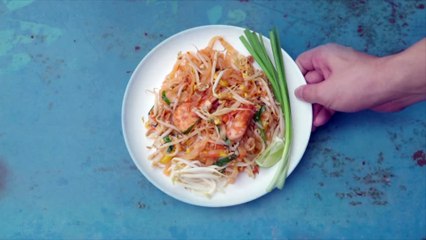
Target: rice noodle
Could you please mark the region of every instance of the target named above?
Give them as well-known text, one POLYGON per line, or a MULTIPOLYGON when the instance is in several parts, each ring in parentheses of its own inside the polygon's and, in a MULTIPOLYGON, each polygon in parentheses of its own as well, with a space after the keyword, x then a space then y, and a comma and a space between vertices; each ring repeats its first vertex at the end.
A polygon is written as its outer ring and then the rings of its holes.
POLYGON ((223 74, 224 74, 225 70, 224 70, 220 72, 217 77, 213 84, 212 92, 214 97, 219 98, 217 99, 221 98, 216 94, 216 89, 221 79, 223 74))
POLYGON ((284 121, 280 108, 277 104, 262 71, 256 70, 249 58, 239 54, 233 47, 220 36, 213 37, 207 47, 193 52, 180 52, 171 72, 166 76, 160 89, 154 89, 150 91, 155 97, 153 109, 149 111, 149 116, 145 122, 147 129, 147 136, 153 140, 153 144, 149 148, 154 152, 148 156, 155 167, 162 168, 165 174, 169 176, 173 182, 191 191, 210 197, 216 193, 223 191, 227 184, 231 184, 237 180, 237 176, 241 173, 248 174, 251 178, 256 176, 258 167, 255 161, 257 157, 276 136, 282 136, 284 129, 284 121), (249 109, 253 114, 261 109, 260 119, 254 120, 250 114, 244 114, 249 109), (243 132, 242 136, 237 139, 229 137, 232 132, 243 132))
POLYGON ((190 190, 210 197, 218 191, 223 190, 223 188, 226 184, 226 176, 219 171, 224 168, 215 165, 207 166, 202 166, 201 162, 197 160, 190 161, 182 158, 173 158, 170 168, 171 177, 172 181, 190 190))
POLYGON ((216 69, 217 59, 218 53, 216 50, 214 54, 213 62, 211 70, 211 76, 210 81, 213 85, 214 76, 216 69))
POLYGON ((231 93, 234 99, 241 103, 245 104, 254 105, 253 103, 243 98, 234 91, 232 89, 228 88, 227 88, 231 93))

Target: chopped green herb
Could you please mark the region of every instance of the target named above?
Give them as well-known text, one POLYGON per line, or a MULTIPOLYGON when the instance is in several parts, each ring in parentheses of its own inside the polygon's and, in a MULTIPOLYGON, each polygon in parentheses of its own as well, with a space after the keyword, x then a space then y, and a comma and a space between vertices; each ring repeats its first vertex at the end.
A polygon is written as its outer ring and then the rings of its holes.
POLYGON ((162 91, 162 98, 165 103, 169 105, 171 104, 170 100, 167 98, 166 93, 165 91, 162 91))
MULTIPOLYGON (((171 140, 169 136, 165 136, 163 139, 165 143, 170 143, 171 141, 171 140)), ((174 146, 172 145, 168 147, 167 152, 168 153, 172 152, 174 148, 174 146)))
POLYGON ((220 158, 216 161, 215 165, 220 166, 224 166, 231 161, 237 158, 237 155, 235 154, 231 154, 231 155, 221 158, 220 158))
POLYGON ((261 118, 261 114, 265 111, 265 107, 266 106, 262 105, 259 110, 258 110, 254 116, 254 120, 257 122, 260 122, 261 118))

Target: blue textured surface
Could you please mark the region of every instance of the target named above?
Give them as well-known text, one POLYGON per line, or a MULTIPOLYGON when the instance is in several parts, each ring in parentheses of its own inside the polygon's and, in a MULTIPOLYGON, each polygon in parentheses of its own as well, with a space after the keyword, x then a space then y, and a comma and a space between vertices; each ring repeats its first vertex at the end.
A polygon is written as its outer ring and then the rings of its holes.
POLYGON ((306 153, 301 162, 289 179, 283 191, 275 191, 253 202, 233 207, 215 209, 196 207, 176 201, 155 188, 136 169, 125 147, 121 130, 121 105, 125 88, 133 69, 149 50, 166 38, 184 29, 207 24, 229 24, 248 27, 265 34, 274 25, 279 28, 284 47, 293 58, 312 47, 329 42, 345 44, 372 54, 383 55, 399 51, 426 36, 426 1, 296 1, 274 2, 238 1, 231 2, 105 1, 17 1, 1 0, 0 5, 0 238, 99 238, 242 239, 331 238, 424 239, 426 235, 426 167, 420 165, 426 151, 426 103, 417 104, 399 113, 385 114, 370 112, 336 115, 330 123, 313 134, 306 153))

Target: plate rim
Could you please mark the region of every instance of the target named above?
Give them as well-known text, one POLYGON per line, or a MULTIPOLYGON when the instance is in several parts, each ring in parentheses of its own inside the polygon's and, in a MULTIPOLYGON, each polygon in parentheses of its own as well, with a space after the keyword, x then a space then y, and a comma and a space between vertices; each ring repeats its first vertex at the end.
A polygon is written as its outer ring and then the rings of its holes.
MULTIPOLYGON (((134 69, 132 73, 125 89, 121 107, 121 128, 126 148, 134 163, 141 174, 160 191, 173 198, 185 203, 197 206, 206 207, 225 207, 239 205, 255 200, 263 196, 268 194, 268 192, 236 203, 228 204, 224 203, 220 204, 212 204, 200 203, 192 199, 184 199, 178 196, 176 196, 170 191, 166 189, 154 180, 149 174, 145 174, 146 169, 142 169, 132 150, 127 133, 126 120, 126 108, 128 100, 129 91, 131 90, 131 86, 135 84, 136 75, 138 71, 145 62, 153 54, 160 48, 175 38, 185 34, 210 28, 217 29, 224 28, 226 29, 243 31, 246 28, 230 25, 202 25, 195 27, 186 29, 170 36, 162 41, 151 49, 139 62, 134 69)), ((301 147, 303 151, 294 168, 289 171, 287 178, 293 173, 295 169, 302 159, 308 145, 311 134, 311 129, 310 127, 306 143, 301 147)), ((295 60, 282 48, 283 53, 286 54, 295 64, 295 60)), ((309 122, 312 122, 313 116, 312 111, 311 111, 308 117, 309 122)), ((305 85, 306 81, 302 75, 305 85)), ((312 104, 309 104, 311 108, 312 109, 312 104)), ((269 40, 265 35, 264 37, 269 40)), ((298 67, 299 72, 301 73, 298 67)))

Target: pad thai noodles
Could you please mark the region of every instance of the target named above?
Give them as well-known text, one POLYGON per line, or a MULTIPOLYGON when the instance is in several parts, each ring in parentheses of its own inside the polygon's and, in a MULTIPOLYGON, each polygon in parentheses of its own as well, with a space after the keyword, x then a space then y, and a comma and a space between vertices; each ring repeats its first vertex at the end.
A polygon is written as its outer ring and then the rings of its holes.
POLYGON ((171 177, 173 182, 182 185, 189 190, 211 196, 218 191, 222 191, 226 185, 234 183, 240 174, 247 174, 251 177, 255 177, 260 170, 255 161, 257 156, 269 145, 274 137, 283 135, 284 123, 280 107, 276 101, 264 73, 253 66, 253 58, 249 56, 244 56, 237 51, 222 37, 217 36, 212 38, 206 48, 200 50, 183 52, 178 53, 177 60, 173 68, 163 81, 161 88, 151 91, 155 96, 155 102, 149 113, 148 119, 145 123, 147 134, 153 141, 153 145, 148 148, 154 151, 149 157, 155 167, 163 168, 164 174, 171 177))

